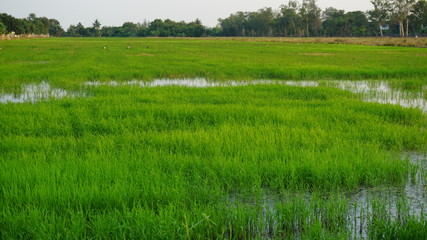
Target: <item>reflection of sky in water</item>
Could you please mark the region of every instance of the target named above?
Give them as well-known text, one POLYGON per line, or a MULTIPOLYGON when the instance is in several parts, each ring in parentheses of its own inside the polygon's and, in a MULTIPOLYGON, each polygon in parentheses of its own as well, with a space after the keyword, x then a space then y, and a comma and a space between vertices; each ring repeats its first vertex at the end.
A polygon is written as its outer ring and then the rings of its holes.
POLYGON ((361 238, 367 238, 369 219, 372 218, 373 211, 372 207, 373 201, 379 201, 384 204, 387 208, 385 209, 389 216, 394 222, 399 216, 399 208, 405 206, 406 208, 401 210, 403 214, 408 214, 415 217, 419 217, 422 215, 427 215, 427 184, 425 180, 425 176, 427 168, 427 152, 425 153, 412 153, 404 154, 403 158, 409 158, 410 162, 418 168, 416 175, 412 179, 409 175, 406 185, 401 188, 390 187, 370 188, 362 188, 356 193, 350 196, 351 207, 350 207, 348 215, 348 228, 351 229, 352 237, 361 238))
POLYGON ((52 88, 48 83, 44 82, 38 84, 24 84, 22 87, 21 93, 17 94, 10 93, 4 94, 0 94, 0 103, 14 103, 33 102, 50 99, 51 98, 58 99, 66 97, 74 97, 76 94, 71 94, 65 90, 56 88, 52 88))
MULTIPOLYGON (((347 202, 348 209, 344 217, 345 221, 345 226, 351 235, 351 239, 369 239, 368 233, 369 229, 369 225, 374 216, 373 206, 379 203, 383 204, 384 208, 381 217, 388 218, 392 221, 396 221, 400 217, 410 216, 416 218, 427 215, 427 189, 425 176, 427 168, 427 152, 422 153, 404 153, 403 159, 409 158, 410 163, 419 167, 414 179, 409 174, 407 184, 401 187, 385 186, 373 188, 368 187, 364 187, 354 192, 337 192, 338 195, 343 197, 347 202)), ((236 193, 230 195, 227 199, 228 205, 235 206, 242 203, 254 206, 260 206, 262 210, 258 220, 265 223, 264 229, 258 229, 259 233, 267 239, 269 235, 273 235, 280 225, 277 218, 277 205, 282 203, 291 202, 295 198, 300 198, 303 205, 312 206, 318 204, 318 200, 311 202, 313 195, 309 192, 294 192, 290 191, 280 196, 276 193, 272 192, 265 188, 260 200, 236 193)), ((290 222, 297 231, 304 227, 296 222, 290 222)))
POLYGON ((359 93, 363 95, 363 99, 368 102, 375 102, 385 104, 390 104, 399 105, 408 108, 420 108, 423 112, 427 112, 427 100, 422 92, 405 92, 397 90, 392 89, 387 82, 383 81, 331 81, 326 83, 325 85, 335 87, 355 93, 359 93))
POLYGON ((339 81, 335 80, 327 81, 289 81, 267 80, 239 81, 209 81, 203 78, 196 78, 194 79, 159 79, 152 81, 139 81, 135 80, 126 82, 119 82, 115 81, 105 82, 100 82, 94 81, 85 83, 86 86, 129 86, 149 87, 172 86, 199 87, 226 87, 237 86, 258 85, 262 84, 273 85, 273 84, 304 87, 312 87, 325 86, 338 88, 363 95, 363 100, 369 102, 375 102, 383 104, 390 104, 399 105, 408 108, 418 108, 427 113, 427 102, 422 92, 412 93, 392 89, 386 81, 339 81))
MULTIPOLYGON (((119 82, 120 81, 111 81, 107 82, 93 81, 85 82, 84 86, 90 87, 103 86, 109 86, 113 87, 124 86, 149 87, 181 86, 186 87, 197 87, 201 88, 208 87, 226 87, 256 85, 284 85, 300 87, 316 87, 321 86, 332 87, 341 89, 362 95, 364 101, 398 105, 408 108, 418 108, 427 113, 427 101, 423 92, 406 92, 392 89, 386 81, 339 81, 335 80, 325 81, 290 81, 268 80, 236 81, 210 81, 203 78, 195 78, 193 79, 158 79, 151 81, 140 81, 136 80, 119 82)), ((23 85, 21 93, 19 94, 6 93, 0 94, 0 103, 11 103, 34 102, 51 98, 57 99, 65 97, 86 96, 83 92, 79 93, 71 93, 63 89, 52 88, 48 83, 44 82, 38 84, 27 84, 23 85)))

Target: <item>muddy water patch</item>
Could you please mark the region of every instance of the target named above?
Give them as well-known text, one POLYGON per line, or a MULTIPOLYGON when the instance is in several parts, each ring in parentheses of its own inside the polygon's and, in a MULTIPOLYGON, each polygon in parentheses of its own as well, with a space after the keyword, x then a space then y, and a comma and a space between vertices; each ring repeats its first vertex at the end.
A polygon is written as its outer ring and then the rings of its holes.
POLYGON ((5 92, 0 93, 0 103, 15 103, 34 102, 52 99, 59 99, 68 97, 69 98, 73 98, 79 96, 84 96, 83 92, 78 93, 74 92, 70 92, 66 90, 58 88, 54 88, 50 86, 50 84, 46 82, 43 82, 38 84, 26 84, 22 85, 20 93, 3 93, 5 92))

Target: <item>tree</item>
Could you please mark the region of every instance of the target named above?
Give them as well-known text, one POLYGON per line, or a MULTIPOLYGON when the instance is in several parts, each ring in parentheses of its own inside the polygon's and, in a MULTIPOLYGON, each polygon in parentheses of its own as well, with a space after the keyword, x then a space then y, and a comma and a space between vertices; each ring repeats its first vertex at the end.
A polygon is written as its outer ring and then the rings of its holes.
POLYGON ((232 14, 227 18, 223 19, 219 19, 219 24, 223 30, 224 36, 244 36, 246 35, 245 30, 246 14, 242 12, 238 12, 234 14, 232 14))
POLYGON ((3 13, 5 14, 1 14, 0 19, 6 27, 8 33, 9 32, 15 32, 16 34, 20 34, 25 33, 25 29, 22 20, 17 19, 10 15, 3 13))
POLYGON ((319 35, 319 31, 321 27, 322 23, 321 18, 321 10, 319 6, 316 4, 317 0, 303 0, 302 6, 300 9, 300 13, 306 27, 306 36, 310 36, 310 32, 311 32, 317 36, 319 35))
POLYGON ((47 25, 44 24, 40 18, 37 18, 36 14, 32 13, 30 13, 28 17, 22 21, 22 23, 25 29, 25 33, 43 34, 47 34, 48 30, 47 29, 47 25))
POLYGON ((92 25, 92 31, 95 37, 100 37, 101 35, 101 24, 97 18, 92 25))
POLYGON ((186 27, 188 28, 189 36, 196 37, 200 37, 204 35, 206 31, 206 29, 202 24, 202 22, 198 19, 197 19, 193 22, 189 23, 186 27))
POLYGON ((375 22, 378 26, 380 31, 380 35, 383 36, 383 27, 386 22, 389 21, 390 18, 391 4, 390 0, 372 0, 371 3, 373 4, 374 8, 373 10, 368 11, 368 14, 371 21, 375 22))
POLYGON ((137 36, 138 28, 137 24, 130 22, 126 22, 122 25, 121 30, 121 37, 135 37, 137 36))
POLYGON ((79 22, 76 27, 76 31, 79 36, 84 37, 85 37, 89 36, 89 32, 87 30, 83 25, 83 24, 79 22))
POLYGON ((272 36, 273 32, 274 14, 271 8, 265 8, 261 9, 256 12, 247 12, 245 13, 244 24, 245 35, 255 37, 272 36))
POLYGON ((346 16, 347 34, 345 35, 352 37, 357 37, 366 36, 368 28, 369 23, 367 18, 365 14, 363 12, 359 11, 352 11, 354 12, 349 12, 344 16, 346 16))
POLYGON ((0 34, 6 34, 7 33, 7 29, 5 23, 4 25, 2 21, 0 21, 0 34))
POLYGON ((64 30, 61 26, 59 21, 55 19, 49 19, 49 25, 48 34, 49 32, 50 36, 54 36, 59 37, 63 35, 64 31, 64 30))
POLYGON ((427 2, 424 0, 420 0, 414 5, 411 13, 410 20, 412 23, 412 28, 415 34, 418 35, 422 34, 427 32, 427 2))
POLYGON ((412 10, 415 3, 415 0, 394 0, 393 3, 393 13, 394 19, 398 22, 400 35, 401 37, 408 36, 409 34, 409 16, 412 10), (404 23, 406 20, 406 34, 405 32, 405 28, 404 23))
POLYGON ((330 37, 335 36, 346 36, 347 33, 346 28, 346 15, 344 10, 339 10, 335 8, 330 7, 324 10, 322 17, 323 19, 323 34, 330 37))
POLYGON ((286 5, 282 5, 278 16, 276 21, 279 27, 279 29, 283 31, 285 37, 286 36, 301 36, 303 35, 302 30, 302 19, 300 15, 298 13, 300 10, 300 5, 298 1, 296 1, 291 0, 286 7, 286 5))

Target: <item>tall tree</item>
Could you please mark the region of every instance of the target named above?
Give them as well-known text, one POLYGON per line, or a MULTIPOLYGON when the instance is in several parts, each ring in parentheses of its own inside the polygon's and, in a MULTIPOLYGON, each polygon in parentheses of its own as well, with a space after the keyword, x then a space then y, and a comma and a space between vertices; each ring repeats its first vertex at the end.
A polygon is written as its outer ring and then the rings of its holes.
POLYGON ((333 36, 342 36, 340 37, 346 36, 347 31, 346 30, 346 15, 344 10, 339 10, 335 8, 330 7, 324 10, 322 17, 323 19, 323 32, 324 36, 332 37, 333 36))
POLYGON ((218 19, 220 25, 223 30, 224 36, 244 36, 246 35, 245 30, 246 14, 242 12, 238 12, 234 14, 231 14, 228 18, 222 19, 218 19))
POLYGON ((413 31, 416 35, 426 33, 427 31, 427 2, 424 0, 419 0, 413 7, 410 18, 411 18, 412 26, 413 31))
POLYGON ((300 15, 297 13, 300 11, 300 7, 301 7, 298 1, 290 0, 287 5, 283 5, 281 6, 279 14, 276 20, 278 27, 279 31, 279 35, 290 36, 303 36, 301 24, 302 26, 302 19, 300 15))
POLYGON ((389 21, 390 17, 391 7, 391 0, 372 0, 371 3, 373 4, 374 8, 373 10, 368 11, 369 16, 370 20, 374 22, 378 25, 381 37, 382 35, 383 37, 383 27, 386 22, 389 21))
POLYGON ((7 33, 7 29, 5 24, 2 23, 4 22, 0 21, 0 34, 4 34, 7 33))
POLYGON ((205 34, 206 30, 207 29, 203 26, 201 21, 199 20, 201 19, 196 19, 195 21, 191 22, 190 23, 186 25, 189 36, 196 37, 201 37, 205 34))
POLYGON ((272 9, 270 8, 265 8, 261 9, 256 12, 252 12, 246 13, 245 24, 244 23, 245 29, 245 31, 247 36, 259 37, 265 37, 272 36, 273 32, 272 28, 273 26, 274 18, 274 14, 272 9))
POLYGON ((92 30, 95 37, 100 37, 101 35, 101 24, 97 18, 92 25, 92 30))
POLYGON ((393 15, 396 21, 398 22, 400 35, 401 37, 408 36, 409 34, 409 16, 411 12, 416 1, 417 0, 394 0, 393 3, 393 15), (406 33, 405 30, 405 20, 406 22, 406 33))
POLYGON ((49 32, 50 36, 54 36, 59 37, 63 35, 64 31, 64 30, 61 26, 59 21, 55 19, 49 19, 49 27, 48 34, 49 32))
POLYGON ((306 31, 306 36, 310 36, 310 32, 311 32, 317 36, 319 35, 319 31, 321 27, 322 22, 321 19, 321 10, 319 6, 317 4, 317 0, 303 0, 302 5, 300 9, 300 13, 303 19, 305 25, 306 31))

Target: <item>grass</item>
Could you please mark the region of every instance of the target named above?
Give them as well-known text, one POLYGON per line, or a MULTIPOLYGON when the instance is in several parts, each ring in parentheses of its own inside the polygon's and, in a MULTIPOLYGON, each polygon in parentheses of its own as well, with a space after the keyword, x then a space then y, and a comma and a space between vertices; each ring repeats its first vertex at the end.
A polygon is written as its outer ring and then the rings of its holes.
MULTIPOLYGON (((410 168, 407 162, 400 161, 394 152, 415 150, 426 146, 426 117, 418 110, 401 108, 396 106, 362 103, 349 93, 327 88, 301 88, 282 86, 255 86, 201 89, 176 87, 134 88, 128 86, 119 88, 101 87, 92 89, 92 98, 70 99, 36 103, 0 105, 1 158, 2 214, 3 238, 44 238, 57 235, 63 238, 148 238, 152 236, 159 238, 234 238, 251 238, 262 235, 266 222, 258 217, 263 210, 262 206, 243 201, 248 196, 260 202, 265 190, 281 195, 293 191, 327 191, 352 190, 360 187, 390 184, 399 186, 404 183, 410 168), (233 195, 240 196, 234 205, 229 203, 233 195)), ((325 200, 332 207, 325 209, 321 201, 306 214, 317 214, 318 209, 332 213, 331 219, 304 223, 309 225, 300 230, 303 234, 322 234, 333 236, 344 226, 342 216, 333 212, 336 200, 325 200)), ((312 219, 299 212, 288 213, 285 203, 276 207, 286 212, 277 219, 295 218, 312 219)), ((284 225, 272 236, 293 236, 286 221, 278 220, 284 225)))
MULTIPOLYGON (((89 80, 107 81, 167 77, 206 77, 215 79, 302 78, 362 78, 367 74, 373 78, 384 79, 393 78, 396 88, 404 81, 408 90, 416 89, 425 79, 424 49, 342 45, 248 42, 236 40, 150 39, 38 39, 1 42, 0 86, 6 91, 19 88, 21 83, 47 81, 51 84, 68 89, 81 89, 89 96, 15 104, 0 104, 0 239, 115 239, 119 238, 142 239, 249 239, 260 238, 293 239, 348 239, 354 237, 359 227, 352 227, 353 195, 360 189, 385 186, 402 189, 416 169, 408 159, 402 160, 401 152, 425 151, 427 144, 427 117, 418 109, 406 109, 393 105, 361 102, 357 95, 327 87, 303 88, 280 85, 262 85, 214 88, 106 86, 82 87, 82 83, 89 80), (374 55, 369 53, 386 51, 393 52, 374 55)), ((387 202, 372 199, 356 211, 371 211, 362 227, 369 238, 421 238, 425 235, 426 215, 411 213, 408 198, 399 202, 399 218, 395 219, 387 202)))
MULTIPOLYGON (((407 38, 385 37, 360 37, 362 38, 354 37, 305 37, 301 38, 293 37, 273 37, 268 38, 229 38, 230 40, 245 41, 259 41, 274 42, 297 43, 305 43, 328 44, 350 44, 355 45, 378 46, 388 46, 411 47, 418 47, 423 48, 427 47, 427 38, 423 37, 417 38, 407 38)), ((228 38, 215 38, 223 40, 228 38)))
POLYGON ((255 79, 360 79, 415 80, 426 81, 427 49, 415 48, 325 44, 315 43, 298 44, 293 42, 269 41, 272 39, 257 39, 257 41, 247 41, 239 39, 162 39, 151 38, 127 39, 108 38, 104 39, 72 38, 51 38, 45 39, 16 40, 0 42, 0 84, 5 88, 13 89, 20 86, 20 84, 45 80, 57 85, 71 87, 86 81, 101 80, 148 80, 158 78, 185 78, 202 77, 219 80, 224 79, 242 80, 255 79))

